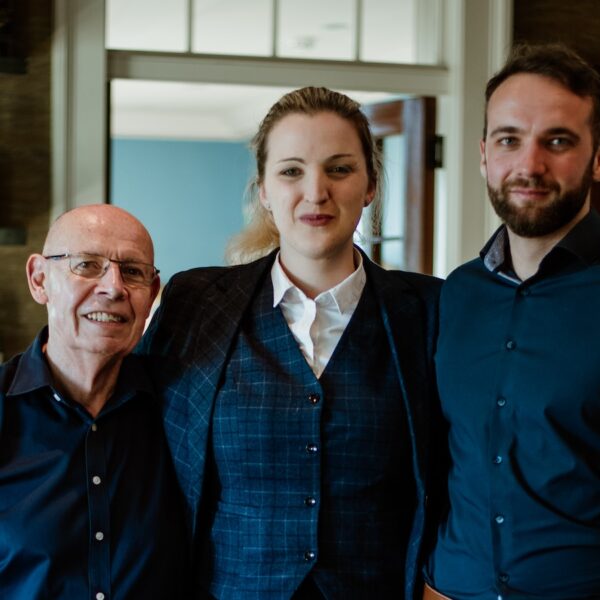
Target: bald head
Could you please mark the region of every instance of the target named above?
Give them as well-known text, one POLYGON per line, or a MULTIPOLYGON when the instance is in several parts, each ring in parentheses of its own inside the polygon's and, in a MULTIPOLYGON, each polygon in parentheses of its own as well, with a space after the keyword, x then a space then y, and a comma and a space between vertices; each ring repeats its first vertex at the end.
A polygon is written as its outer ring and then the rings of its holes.
MULTIPOLYGON (((137 247, 139 253, 143 254, 143 259, 138 255, 137 260, 150 263, 154 263, 154 253, 153 244, 148 232, 141 222, 128 212, 114 205, 102 204, 84 206, 73 209, 60 216, 51 227, 47 235, 43 249, 43 255, 51 255, 67 253, 84 252, 105 254, 94 248, 95 244, 114 248, 113 241, 128 242, 137 247)), ((136 258, 131 255, 123 258, 136 258)))
POLYGON ((32 296, 38 303, 46 305, 48 313, 48 333, 47 356, 55 364, 72 365, 85 356, 100 360, 115 359, 115 364, 131 351, 142 335, 144 324, 160 285, 159 277, 155 275, 153 280, 131 281, 130 272, 144 272, 140 264, 154 265, 153 245, 149 233, 137 219, 123 209, 110 205, 90 205, 74 209, 60 216, 49 230, 42 253, 30 256, 27 263, 27 275, 32 296), (110 263, 102 274, 91 276, 73 270, 72 258, 79 264, 104 264, 105 259, 110 259, 110 263))

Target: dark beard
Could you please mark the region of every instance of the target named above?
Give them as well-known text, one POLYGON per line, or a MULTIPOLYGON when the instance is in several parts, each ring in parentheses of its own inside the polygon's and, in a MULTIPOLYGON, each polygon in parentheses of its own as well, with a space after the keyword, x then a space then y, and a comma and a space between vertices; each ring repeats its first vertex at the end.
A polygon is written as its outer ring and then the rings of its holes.
POLYGON ((500 189, 496 189, 487 184, 488 193, 493 207, 496 213, 512 232, 519 236, 529 238, 545 236, 556 231, 573 220, 583 207, 593 182, 593 161, 590 162, 578 187, 567 190, 560 194, 560 189, 558 185, 545 183, 538 177, 514 180, 509 183, 505 182, 500 189), (557 194, 552 202, 544 206, 534 206, 530 208, 520 208, 511 203, 509 194, 511 187, 541 187, 557 194))

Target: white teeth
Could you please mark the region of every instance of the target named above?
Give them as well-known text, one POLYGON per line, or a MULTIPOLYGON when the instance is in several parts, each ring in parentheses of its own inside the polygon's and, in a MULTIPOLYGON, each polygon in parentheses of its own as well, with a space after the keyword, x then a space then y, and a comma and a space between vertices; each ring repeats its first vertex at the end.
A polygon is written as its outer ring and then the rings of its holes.
POLYGON ((124 320, 123 318, 117 315, 110 314, 102 312, 95 312, 87 315, 86 314, 86 318, 93 321, 104 322, 123 322, 124 320))

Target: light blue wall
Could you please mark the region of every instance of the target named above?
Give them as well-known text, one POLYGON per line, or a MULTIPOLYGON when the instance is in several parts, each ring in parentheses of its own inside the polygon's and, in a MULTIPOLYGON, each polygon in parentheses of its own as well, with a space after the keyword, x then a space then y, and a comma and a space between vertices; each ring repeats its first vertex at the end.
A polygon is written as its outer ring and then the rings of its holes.
POLYGON ((160 269, 163 284, 175 272, 192 267, 223 264, 224 249, 229 238, 240 230, 243 224, 242 207, 244 192, 255 163, 245 143, 113 139, 111 149, 111 203, 128 210, 141 220, 148 229, 155 243, 156 264, 160 269))

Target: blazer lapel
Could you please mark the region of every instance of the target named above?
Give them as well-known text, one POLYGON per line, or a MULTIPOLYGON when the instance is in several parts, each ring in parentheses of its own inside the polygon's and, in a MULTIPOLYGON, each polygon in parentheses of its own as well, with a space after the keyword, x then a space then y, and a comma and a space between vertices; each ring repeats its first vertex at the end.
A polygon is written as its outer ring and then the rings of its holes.
POLYGON ((419 298, 412 287, 405 281, 401 272, 385 271, 367 259, 365 263, 367 275, 372 281, 381 309, 382 318, 396 365, 398 377, 403 394, 403 400, 407 414, 413 452, 413 463, 417 488, 420 494, 424 494, 425 457, 423 452, 427 445, 427 393, 429 385, 425 365, 427 364, 425 332, 425 315, 419 298))
POLYGON ((190 491, 192 496, 197 501, 192 505, 197 509, 203 484, 208 433, 218 386, 242 318, 254 296, 257 286, 272 263, 271 257, 267 257, 259 261, 246 266, 228 271, 204 292, 201 305, 202 312, 195 335, 197 345, 194 363, 190 365, 191 380, 195 382, 195 388, 189 397, 188 446, 192 450, 191 461, 192 473, 194 477, 190 491))
POLYGON ((164 409, 165 432, 172 452, 177 473, 186 498, 192 531, 196 529, 199 504, 204 480, 205 462, 212 413, 219 382, 227 362, 228 355, 243 316, 254 295, 257 287, 272 263, 273 254, 256 262, 229 269, 199 269, 177 275, 169 285, 159 311, 148 332, 145 352, 155 359, 155 377, 167 400, 164 409))

